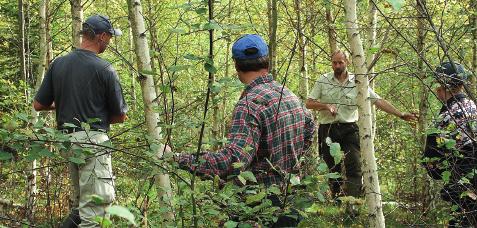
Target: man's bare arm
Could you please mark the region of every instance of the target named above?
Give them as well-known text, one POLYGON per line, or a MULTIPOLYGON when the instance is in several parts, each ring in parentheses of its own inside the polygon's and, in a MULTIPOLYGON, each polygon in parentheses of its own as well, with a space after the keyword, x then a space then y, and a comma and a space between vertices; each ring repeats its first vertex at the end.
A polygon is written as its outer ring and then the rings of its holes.
POLYGON ((121 123, 122 123, 128 119, 127 115, 125 114, 120 114, 122 115, 115 116, 111 116, 110 119, 110 124, 121 123))
POLYGON ((37 111, 44 111, 55 110, 56 106, 55 108, 55 103, 53 102, 50 106, 46 106, 41 104, 37 101, 35 100, 33 103, 33 108, 37 111))

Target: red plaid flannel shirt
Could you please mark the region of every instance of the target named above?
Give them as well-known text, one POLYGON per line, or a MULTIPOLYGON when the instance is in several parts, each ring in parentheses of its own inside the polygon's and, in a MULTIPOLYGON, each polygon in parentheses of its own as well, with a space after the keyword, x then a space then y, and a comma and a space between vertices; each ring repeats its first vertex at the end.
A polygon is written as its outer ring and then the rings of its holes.
POLYGON ((190 154, 182 154, 179 158, 179 164, 181 168, 191 171, 197 170, 197 173, 208 176, 218 175, 222 178, 232 175, 237 175, 242 171, 247 170, 253 172, 258 182, 266 185, 277 184, 283 184, 287 173, 298 173, 300 169, 298 159, 302 157, 311 145, 315 126, 311 113, 305 108, 297 96, 274 80, 271 75, 259 77, 247 86, 235 107, 233 114, 232 125, 227 136, 228 142, 224 148, 216 152, 207 152, 198 159, 190 154), (235 169, 233 163, 243 163, 242 167, 235 169))

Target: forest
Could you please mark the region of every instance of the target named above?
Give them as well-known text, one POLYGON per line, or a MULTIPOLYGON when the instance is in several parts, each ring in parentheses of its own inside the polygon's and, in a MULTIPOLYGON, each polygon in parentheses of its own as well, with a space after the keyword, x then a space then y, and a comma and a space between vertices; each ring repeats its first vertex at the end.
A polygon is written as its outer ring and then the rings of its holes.
MULTIPOLYGON (((69 164, 83 164, 92 151, 81 150, 68 157, 62 156, 72 143, 56 126, 55 111, 36 112, 31 105, 51 62, 80 46, 82 22, 92 14, 108 15, 113 26, 122 30, 123 35, 113 37, 106 51, 98 56, 111 63, 118 75, 128 109, 126 122, 113 125, 108 133, 110 140, 99 145, 111 151, 116 199, 106 210, 112 216, 95 218, 102 227, 270 227, 282 213, 296 211, 302 219, 298 227, 444 227, 458 210, 455 206, 441 199, 439 191, 449 178, 439 181, 433 180, 421 165, 426 138, 442 105, 434 90, 436 84, 432 75, 438 65, 449 60, 462 64, 469 73, 469 98, 477 91, 475 73, 477 69, 477 0, 266 0, 260 1, 229 0, 0 0, 0 227, 58 227, 70 212, 69 164), (368 147, 361 146, 363 165, 365 198, 341 197, 339 205, 331 199, 328 181, 341 175, 329 171, 319 152, 316 134, 309 154, 301 159, 303 178, 290 174, 286 179, 285 187, 259 185, 253 173, 234 163, 240 173, 226 181, 217 177, 208 178, 180 169, 173 158, 174 154, 200 154, 207 151, 217 151, 225 145, 234 107, 245 87, 236 76, 231 50, 235 41, 244 34, 259 34, 268 42, 271 75, 305 102, 316 81, 324 74, 332 71, 330 57, 337 49, 350 53, 349 71, 359 74, 363 83, 403 112, 414 113, 419 117, 417 121, 407 122, 366 105, 370 112, 368 121, 360 125, 360 132, 370 133, 368 147), (282 208, 273 206, 266 196, 271 194, 277 195, 284 200, 282 208), (349 214, 349 206, 356 208, 356 214, 349 214)), ((336 161, 344 158, 338 144, 331 149, 336 161)), ((93 196, 91 200, 100 202, 105 199, 93 196)))

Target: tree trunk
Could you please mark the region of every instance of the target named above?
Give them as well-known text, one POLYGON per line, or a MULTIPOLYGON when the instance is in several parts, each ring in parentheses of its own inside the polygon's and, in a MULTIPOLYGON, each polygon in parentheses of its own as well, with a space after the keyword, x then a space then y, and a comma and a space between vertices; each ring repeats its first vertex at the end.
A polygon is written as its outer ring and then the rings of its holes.
POLYGON ((477 64, 477 14, 476 16, 477 10, 477 0, 471 0, 470 6, 471 8, 470 19, 469 21, 472 33, 472 74, 473 74, 471 78, 471 90, 475 97, 476 94, 477 96, 477 82, 476 78, 477 64))
MULTIPOLYGON (((369 50, 375 46, 376 44, 376 35, 377 13, 377 9, 374 3, 373 4, 373 0, 369 0, 369 6, 368 4, 369 9, 368 14, 367 43, 367 50, 369 50)), ((372 140, 374 140, 376 133, 376 108, 374 105, 371 107, 372 117, 372 140)), ((367 67, 368 71, 368 79, 372 79, 374 76, 374 66, 369 66, 367 67)), ((367 56, 367 64, 371 64, 372 63, 375 56, 374 52, 373 52, 368 55, 367 56)), ((373 79, 370 83, 370 87, 374 90, 374 81, 373 79)))
POLYGON ((353 63, 356 73, 358 94, 357 99, 359 114, 359 121, 358 121, 360 137, 360 143, 362 159, 362 167, 366 200, 368 208, 369 227, 384 227, 385 223, 383 214, 380 189, 377 170, 377 166, 374 151, 374 145, 372 139, 371 104, 368 98, 369 94, 368 92, 369 82, 367 76, 367 66, 365 60, 365 56, 361 39, 359 34, 356 7, 356 0, 345 0, 344 3, 345 8, 347 35, 350 46, 353 63))
POLYGON ((70 0, 71 11, 72 19, 72 32, 73 48, 77 48, 80 46, 81 42, 81 37, 79 33, 81 31, 82 27, 83 16, 82 1, 80 0, 70 0))
POLYGON ((305 100, 308 94, 309 88, 307 69, 306 56, 307 51, 306 48, 306 38, 304 34, 305 30, 304 26, 302 22, 302 15, 301 13, 302 9, 301 4, 301 0, 296 0, 294 1, 295 5, 295 9, 297 14, 297 24, 296 24, 298 36, 299 58, 300 75, 299 86, 300 90, 299 94, 301 99, 305 100))
MULTIPOLYGON (((158 110, 158 105, 155 100, 157 96, 153 79, 151 72, 152 70, 148 44, 142 8, 140 0, 128 0, 128 12, 132 30, 138 69, 140 73, 140 81, 144 105, 144 109, 147 130, 149 135, 153 140, 151 144, 160 145, 156 151, 158 159, 162 157, 165 150, 164 146, 161 142, 161 129, 158 125, 159 121, 159 114, 155 111, 158 110)), ((160 199, 160 207, 168 207, 167 202, 162 201, 164 196, 170 199, 172 195, 170 184, 169 175, 162 173, 156 177, 155 183, 159 185, 157 189, 159 194, 158 199, 160 199)), ((172 219, 172 213, 166 213, 166 219, 172 219)))
MULTIPOLYGON (((137 106, 136 87, 136 76, 135 69, 131 66, 128 67, 129 69, 130 74, 131 78, 131 86, 132 110, 135 111, 137 110, 137 106)), ((129 31, 128 36, 129 44, 129 48, 131 51, 134 50, 133 34, 132 31, 131 26, 130 24, 128 31, 129 31)), ((132 65, 134 62, 134 59, 133 54, 129 54, 129 61, 132 65)))
MULTIPOLYGON (((25 31, 25 13, 24 4, 23 0, 19 0, 18 2, 19 14, 18 12, 19 30, 19 38, 20 46, 19 44, 20 51, 19 49, 20 71, 21 77, 25 83, 28 83, 28 72, 29 72, 27 64, 26 38, 25 31)), ((36 182, 37 178, 37 171, 36 173, 37 164, 36 159, 29 164, 29 170, 26 177, 27 181, 27 201, 25 206, 26 212, 25 217, 30 223, 34 224, 34 220, 35 204, 37 192, 37 186, 36 182)), ((29 103, 29 94, 26 86, 24 92, 26 102, 29 103)))
MULTIPOLYGON (((429 107, 429 91, 425 83, 427 76, 424 61, 426 57, 425 45, 426 33, 425 21, 426 13, 423 7, 426 4, 426 0, 416 0, 417 17, 416 21, 417 25, 417 43, 416 47, 417 51, 417 72, 418 76, 421 81, 420 95, 419 111, 418 130, 420 150, 423 151, 426 143, 426 132, 428 124, 427 118, 429 107)), ((415 200, 422 199, 422 211, 428 211, 432 200, 431 186, 432 184, 429 177, 425 174, 424 178, 427 183, 423 184, 422 194, 419 194, 418 189, 417 171, 418 167, 418 161, 419 157, 415 156, 413 164, 414 173, 413 178, 413 183, 415 191, 415 200), (423 193, 425 197, 421 197, 423 193)))
POLYGON ((277 4, 277 0, 268 0, 267 2, 268 6, 268 10, 269 30, 269 63, 270 61, 269 67, 270 71, 275 78, 276 76, 277 71, 276 66, 276 60, 277 38, 277 33, 278 17, 277 4))
MULTIPOLYGON (((24 9, 24 5, 23 0, 18 0, 18 18, 19 26, 18 30, 19 38, 19 54, 20 68, 20 72, 21 80, 22 78, 26 84, 28 81, 28 73, 26 59, 26 51, 25 46, 26 48, 25 41, 26 43, 25 32, 25 22, 24 9)), ((25 97, 25 103, 29 101, 28 89, 25 87, 24 93, 25 97)))
POLYGON ((332 2, 328 2, 330 3, 325 4, 326 12, 326 24, 328 32, 328 40, 330 47, 330 55, 336 51, 337 50, 336 33, 335 29, 334 28, 334 20, 332 12, 332 2))

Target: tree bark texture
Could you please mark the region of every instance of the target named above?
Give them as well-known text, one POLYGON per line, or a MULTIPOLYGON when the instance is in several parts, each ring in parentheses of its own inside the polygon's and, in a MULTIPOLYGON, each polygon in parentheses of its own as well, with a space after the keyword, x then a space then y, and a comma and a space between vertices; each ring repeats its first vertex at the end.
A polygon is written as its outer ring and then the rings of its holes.
POLYGON ((366 58, 363 49, 363 47, 359 32, 356 5, 356 0, 344 0, 346 23, 348 41, 350 46, 353 63, 355 70, 357 82, 357 86, 358 94, 357 99, 359 115, 359 119, 358 123, 359 127, 362 162, 362 169, 364 181, 365 194, 368 211, 369 227, 377 228, 378 227, 385 227, 385 223, 383 214, 380 189, 377 168, 376 159, 374 153, 374 144, 372 138, 371 102, 368 98, 369 94, 368 92, 369 82, 366 74, 367 72, 366 58))

